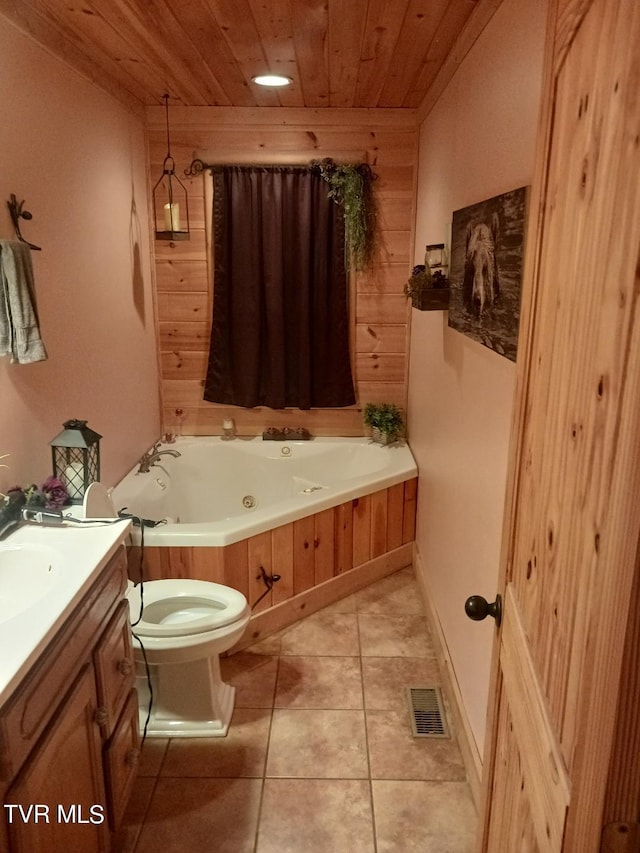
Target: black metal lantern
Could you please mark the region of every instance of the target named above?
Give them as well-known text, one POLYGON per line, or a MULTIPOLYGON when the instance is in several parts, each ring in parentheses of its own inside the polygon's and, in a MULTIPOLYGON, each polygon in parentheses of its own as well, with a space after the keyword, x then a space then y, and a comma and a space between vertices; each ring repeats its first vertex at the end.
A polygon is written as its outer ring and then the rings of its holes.
POLYGON ((175 163, 170 151, 168 104, 169 97, 166 93, 163 97, 165 103, 167 139, 167 154, 163 163, 163 172, 152 191, 154 209, 155 239, 173 241, 190 239, 188 197, 186 189, 175 173, 175 163))
POLYGON ((82 503, 86 490, 91 483, 99 481, 100 469, 99 439, 103 437, 86 426, 88 421, 73 419, 63 423, 64 430, 49 442, 52 448, 53 475, 62 481, 66 487, 72 503, 82 503))

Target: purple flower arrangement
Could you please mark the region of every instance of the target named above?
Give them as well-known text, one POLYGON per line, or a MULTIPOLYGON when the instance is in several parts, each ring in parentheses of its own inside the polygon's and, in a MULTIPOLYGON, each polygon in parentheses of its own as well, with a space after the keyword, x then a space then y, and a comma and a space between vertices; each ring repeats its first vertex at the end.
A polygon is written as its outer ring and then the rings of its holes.
POLYGON ((70 501, 66 485, 58 478, 49 475, 39 487, 32 483, 25 487, 15 486, 7 491, 7 495, 14 500, 19 500, 23 505, 40 506, 49 509, 59 509, 70 501))

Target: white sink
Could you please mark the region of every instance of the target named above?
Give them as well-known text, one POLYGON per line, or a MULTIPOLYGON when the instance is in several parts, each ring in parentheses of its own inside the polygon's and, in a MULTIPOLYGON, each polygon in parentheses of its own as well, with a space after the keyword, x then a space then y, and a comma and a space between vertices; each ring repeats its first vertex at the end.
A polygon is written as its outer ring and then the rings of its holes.
POLYGON ((0 545, 0 624, 24 612, 48 595, 61 579, 62 555, 58 550, 49 546, 30 544, 0 545))

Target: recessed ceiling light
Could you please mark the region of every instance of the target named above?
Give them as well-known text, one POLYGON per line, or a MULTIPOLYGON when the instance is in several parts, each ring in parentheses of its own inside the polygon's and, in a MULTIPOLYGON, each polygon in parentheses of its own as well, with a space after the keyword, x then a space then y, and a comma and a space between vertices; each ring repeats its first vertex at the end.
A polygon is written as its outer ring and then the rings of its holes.
POLYGON ((291 78, 280 75, 268 74, 253 77, 252 80, 258 85, 270 87, 280 87, 289 85, 292 81, 291 78))

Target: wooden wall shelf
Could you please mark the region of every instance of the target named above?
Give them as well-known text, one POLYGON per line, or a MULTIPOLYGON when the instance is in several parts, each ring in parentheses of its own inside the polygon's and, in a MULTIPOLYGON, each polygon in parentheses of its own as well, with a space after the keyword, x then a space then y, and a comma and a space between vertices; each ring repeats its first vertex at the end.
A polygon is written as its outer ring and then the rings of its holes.
POLYGON ((449 306, 450 296, 450 288, 431 288, 420 291, 420 293, 412 295, 412 307, 422 311, 431 310, 447 310, 449 306))

